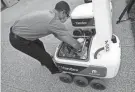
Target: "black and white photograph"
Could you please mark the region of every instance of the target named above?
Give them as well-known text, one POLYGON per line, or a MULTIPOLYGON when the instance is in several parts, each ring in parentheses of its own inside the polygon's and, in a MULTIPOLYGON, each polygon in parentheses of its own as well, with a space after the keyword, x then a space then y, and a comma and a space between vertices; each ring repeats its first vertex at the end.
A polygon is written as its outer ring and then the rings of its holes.
POLYGON ((135 92, 135 0, 1 0, 1 92, 135 92))

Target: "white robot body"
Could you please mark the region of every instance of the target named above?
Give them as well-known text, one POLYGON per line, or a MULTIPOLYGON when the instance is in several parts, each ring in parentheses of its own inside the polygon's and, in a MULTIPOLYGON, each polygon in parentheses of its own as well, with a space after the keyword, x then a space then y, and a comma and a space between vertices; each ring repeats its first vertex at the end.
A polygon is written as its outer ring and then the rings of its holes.
MULTIPOLYGON (((67 72, 74 73, 81 75, 90 76, 100 78, 112 78, 116 76, 118 72, 120 64, 120 52, 121 52, 119 40, 117 37, 117 43, 112 43, 110 46, 110 51, 106 53, 107 52, 103 50, 105 49, 101 49, 101 50, 95 57, 95 53, 90 52, 89 55, 89 57, 85 60, 70 59, 64 58, 58 58, 58 54, 57 56, 60 47, 56 49, 56 52, 54 56, 55 62, 58 67, 63 70, 67 72), (93 71, 96 71, 96 73, 93 73, 93 71)), ((90 51, 92 49, 91 47, 90 51)))
POLYGON ((92 18, 94 17, 94 14, 92 8, 93 10, 92 6, 93 8, 92 3, 86 3, 81 5, 80 5, 75 8, 71 14, 72 19, 84 19, 85 18, 86 19, 89 18, 87 19, 92 18), (89 12, 86 12, 87 11, 89 12), (82 14, 83 14, 83 15, 82 16, 82 14), (85 16, 86 17, 84 17, 84 16, 85 16))
MULTIPOLYGON (((118 72, 120 66, 120 62, 121 52, 120 42, 117 36, 113 34, 112 33, 112 16, 111 11, 112 7, 109 1, 107 0, 93 0, 93 2, 92 3, 88 3, 77 6, 73 11, 71 15, 71 20, 74 27, 74 29, 78 29, 90 31, 94 29, 95 30, 95 34, 89 37, 89 35, 87 36, 82 36, 83 37, 81 38, 86 37, 86 42, 88 46, 87 55, 88 56, 84 59, 81 59, 65 57, 64 54, 62 57, 59 53, 63 50, 61 50, 64 44, 62 42, 61 44, 56 50, 54 57, 55 64, 62 70, 65 72, 71 73, 76 75, 80 75, 89 76, 100 78, 112 78, 116 76, 118 72)), ((77 36, 77 38, 81 37, 81 36, 77 36)))

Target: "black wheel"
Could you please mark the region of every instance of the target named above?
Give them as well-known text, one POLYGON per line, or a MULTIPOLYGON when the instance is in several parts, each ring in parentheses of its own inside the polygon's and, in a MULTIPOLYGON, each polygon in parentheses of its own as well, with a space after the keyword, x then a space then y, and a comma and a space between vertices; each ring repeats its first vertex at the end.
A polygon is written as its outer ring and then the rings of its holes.
POLYGON ((73 81, 72 76, 68 74, 63 73, 59 75, 59 79, 63 82, 66 83, 71 83, 73 81))
POLYGON ((87 36, 91 36, 92 34, 92 32, 88 31, 84 31, 84 34, 87 36))
POLYGON ((89 3, 93 1, 91 0, 84 0, 85 3, 89 3))
POLYGON ((77 29, 73 31, 73 35, 75 36, 79 36, 83 35, 83 33, 82 29, 77 29))
POLYGON ((106 88, 106 83, 103 81, 99 79, 94 79, 90 82, 90 86, 95 89, 98 90, 105 90, 106 88))
POLYGON ((75 76, 74 79, 74 83, 79 86, 82 87, 86 87, 89 83, 87 78, 80 76, 75 76))

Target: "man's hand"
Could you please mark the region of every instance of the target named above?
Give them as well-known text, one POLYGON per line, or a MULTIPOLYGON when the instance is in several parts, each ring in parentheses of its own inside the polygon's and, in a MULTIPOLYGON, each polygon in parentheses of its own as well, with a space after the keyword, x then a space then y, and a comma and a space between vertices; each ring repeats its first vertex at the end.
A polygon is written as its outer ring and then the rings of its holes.
POLYGON ((85 42, 84 38, 80 38, 76 40, 79 42, 79 43, 81 47, 80 49, 76 51, 76 54, 81 57, 82 57, 85 56, 83 57, 87 56, 87 46, 86 48, 85 44, 84 40, 85 42))
POLYGON ((87 56, 87 48, 88 47, 84 46, 81 51, 77 52, 77 55, 81 57, 83 57, 84 55, 84 58, 86 54, 87 56))

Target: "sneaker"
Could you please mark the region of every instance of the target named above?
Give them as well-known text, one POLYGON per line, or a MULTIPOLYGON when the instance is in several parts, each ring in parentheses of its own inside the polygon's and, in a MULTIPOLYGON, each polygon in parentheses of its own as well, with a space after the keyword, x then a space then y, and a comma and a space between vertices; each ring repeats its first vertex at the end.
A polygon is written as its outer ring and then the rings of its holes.
POLYGON ((59 70, 52 73, 53 74, 62 73, 62 70, 59 70))

